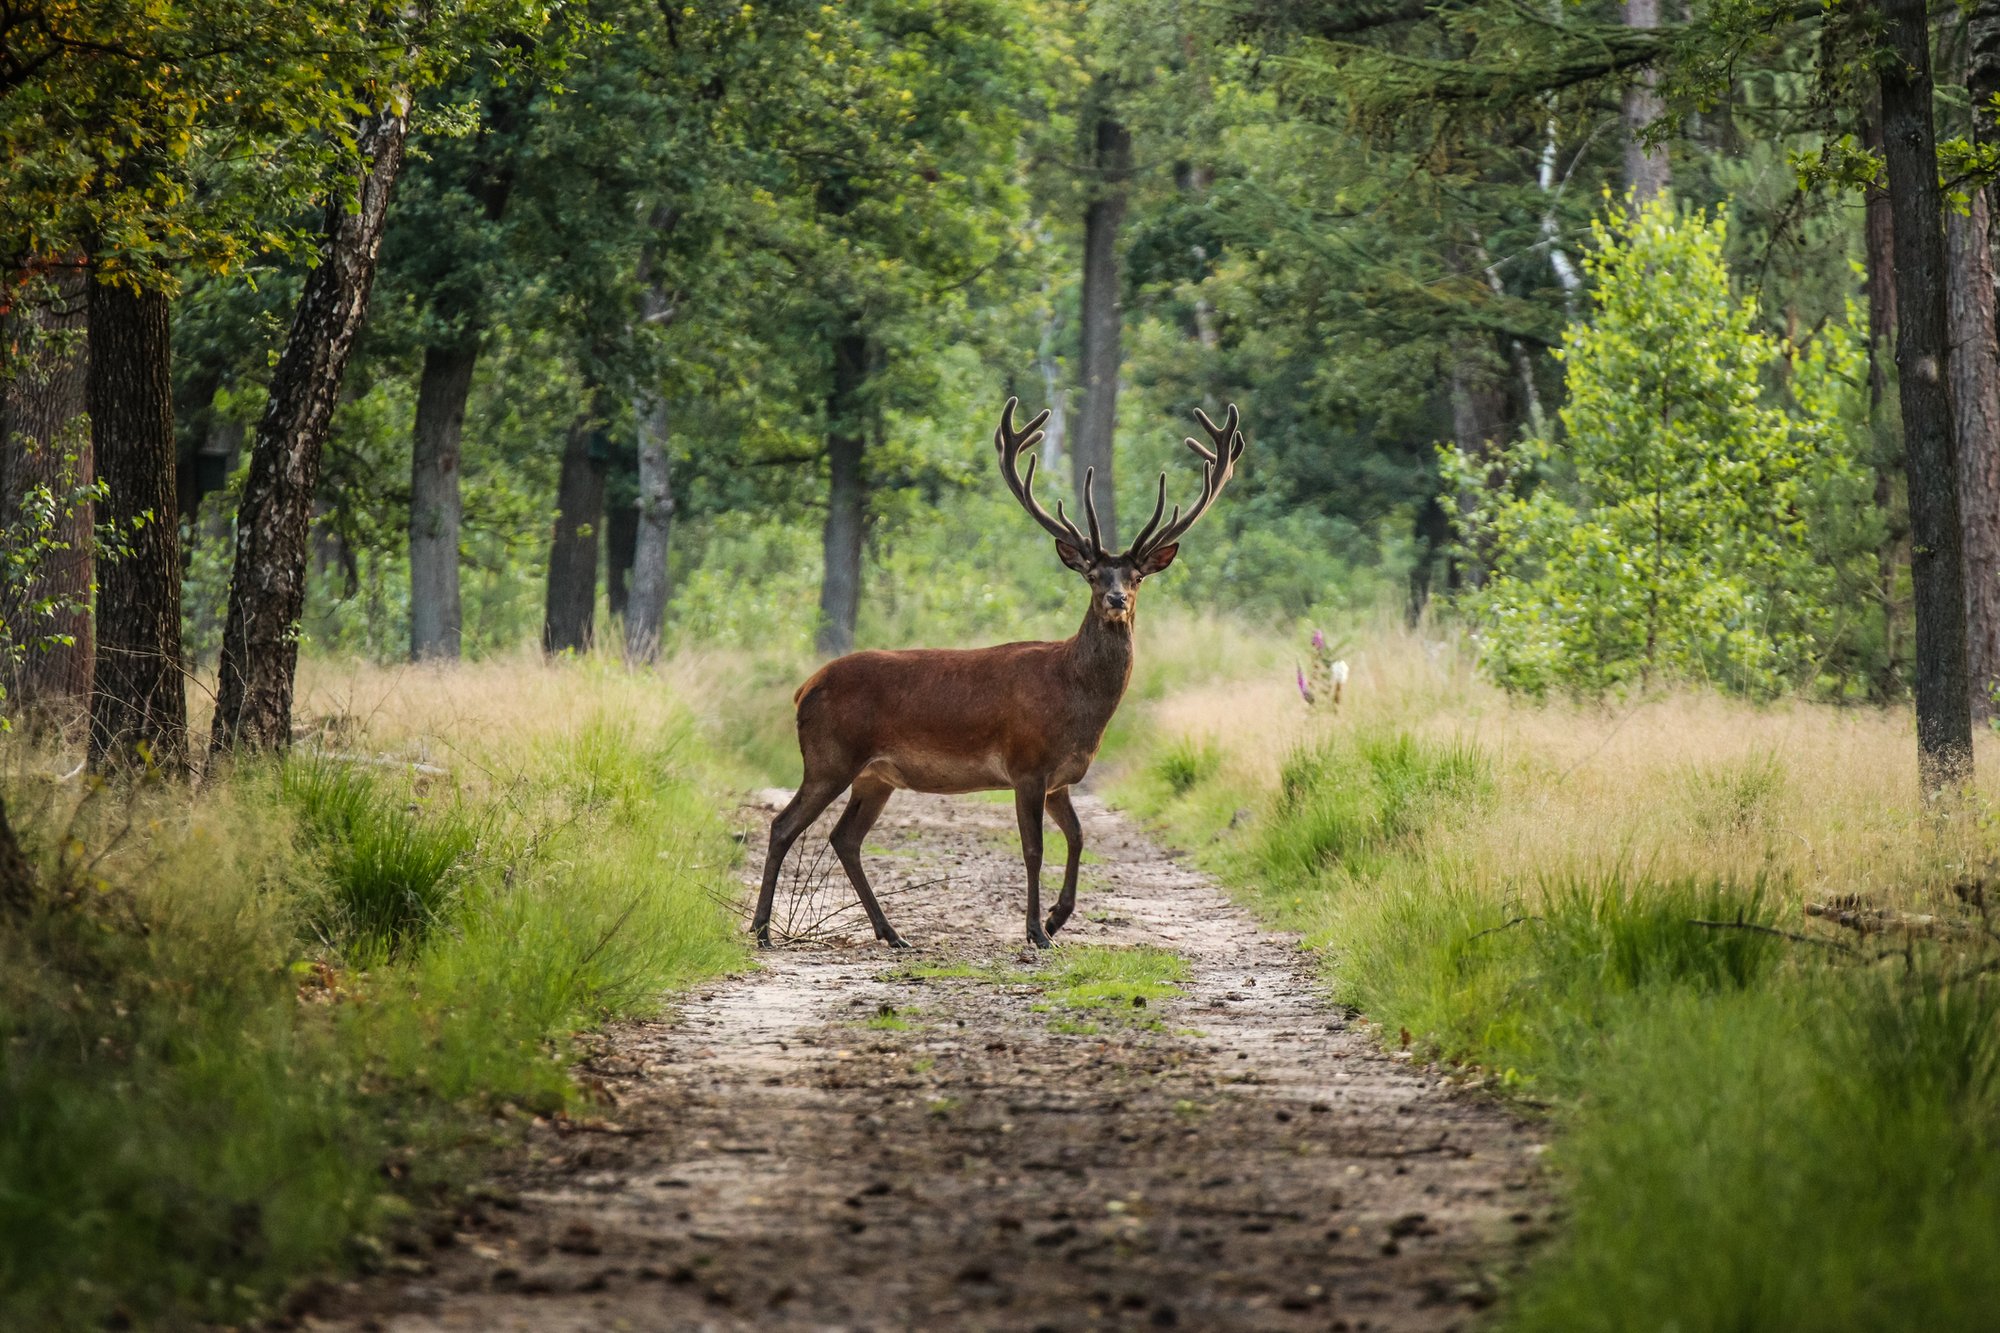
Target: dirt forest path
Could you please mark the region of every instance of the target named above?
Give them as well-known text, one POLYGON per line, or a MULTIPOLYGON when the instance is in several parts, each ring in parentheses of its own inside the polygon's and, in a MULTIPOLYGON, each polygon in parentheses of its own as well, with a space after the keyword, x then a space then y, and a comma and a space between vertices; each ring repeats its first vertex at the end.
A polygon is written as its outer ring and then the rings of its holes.
MULTIPOLYGON (((538 1128, 510 1174, 417 1252, 392 1257, 388 1274, 329 1293, 302 1327, 381 1330, 1092 1329, 1099 1328, 1441 1330, 1470 1326, 1524 1241, 1546 1229, 1546 1201, 1535 1183, 1535 1129, 1380 1050, 1325 1002, 1296 940, 1257 928, 1215 885, 1093 799, 1078 800, 1089 852, 1078 910, 1061 943, 1162 947, 1187 960, 1178 992, 1111 1015, 1053 1007, 1021 938, 1022 876, 1010 805, 899 795, 871 836, 867 860, 892 922, 916 947, 895 953, 873 943, 857 911, 766 957, 762 967, 694 994, 672 1020, 616 1030, 587 1068, 613 1099, 600 1120, 538 1128)), ((803 915, 853 899, 818 829, 800 841, 792 886, 803 915)), ((747 836, 759 862, 768 809, 747 836)))

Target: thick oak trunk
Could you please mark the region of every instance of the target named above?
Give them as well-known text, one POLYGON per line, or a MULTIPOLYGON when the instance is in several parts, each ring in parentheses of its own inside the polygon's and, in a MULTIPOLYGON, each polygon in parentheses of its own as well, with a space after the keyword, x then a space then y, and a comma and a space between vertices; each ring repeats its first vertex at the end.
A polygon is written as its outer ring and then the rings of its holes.
POLYGON ((186 771, 188 745, 180 615, 182 569, 175 488, 177 458, 171 395, 170 303, 166 294, 98 284, 91 291, 88 392, 97 475, 107 489, 101 518, 119 533, 128 550, 105 564, 99 576, 88 756, 97 767, 151 766, 174 776, 186 771))
POLYGON ((458 559, 462 508, 460 485, 460 444, 466 408, 478 356, 476 341, 427 348, 418 394, 413 445, 409 548, 411 588, 411 660, 440 659, 455 660, 460 656, 462 624, 458 559))
POLYGON ((572 426, 565 443, 558 480, 557 511, 554 522, 546 594, 543 645, 546 653, 586 652, 593 644, 599 537, 598 526, 604 506, 605 470, 603 458, 594 456, 593 443, 600 432, 593 413, 586 411, 572 426))
POLYGON ((1930 791, 1970 778, 1972 761, 1960 507, 1950 393, 1945 288, 1948 283, 1932 104, 1933 91, 1926 9, 1921 0, 1893 0, 1883 6, 1886 58, 1879 63, 1883 135, 1896 256, 1897 358, 1911 521, 1915 628, 1915 696, 1921 782, 1930 791))
MULTIPOLYGON (((1658 92, 1659 72, 1650 66, 1640 71, 1623 93, 1623 120, 1625 131, 1625 182, 1640 204, 1663 194, 1670 187, 1671 177, 1665 145, 1649 146, 1643 141, 1643 132, 1662 115, 1663 105, 1658 92)), ((1624 0, 1624 24, 1632 29, 1650 30, 1660 27, 1659 0, 1624 0)))
MULTIPOLYGON (((412 661, 459 658, 462 635, 459 552, 462 511, 460 459, 463 424, 486 326, 485 302, 477 284, 467 279, 462 258, 438 294, 439 312, 454 331, 426 348, 413 429, 410 549, 412 661)), ((523 93, 516 84, 496 89, 487 100, 489 117, 465 187, 487 229, 497 226, 505 214, 515 179, 515 159, 509 137, 517 120, 523 93)))
POLYGON ((1974 719, 1986 719, 1994 714, 1993 689, 2000 685, 2000 360, 1996 360, 1994 275, 1988 241, 1988 192, 1974 191, 1969 217, 1950 211, 1947 217, 1949 363, 1963 532, 1970 705, 1974 719))
MULTIPOLYGON (((41 488, 60 499, 95 479, 88 421, 88 273, 80 262, 52 271, 46 293, 16 317, 31 325, 12 341, 27 354, 13 370, 0 411, 0 529, 22 523, 26 496, 41 488)), ((56 547, 20 586, 0 588, 0 620, 25 654, 17 661, 0 657, 0 672, 7 694, 5 712, 32 728, 67 732, 87 714, 92 672, 93 511, 90 504, 58 504, 50 539, 56 547), (54 605, 53 614, 35 616, 28 609, 37 602, 54 605)))
POLYGON ((637 453, 638 485, 631 583, 625 618, 627 656, 633 661, 653 662, 659 655, 670 591, 668 564, 674 504, 672 492, 668 417, 664 401, 656 395, 646 395, 637 403, 637 453))
POLYGON ((870 357, 869 339, 852 324, 834 342, 833 380, 827 403, 829 474, 828 512, 823 531, 823 573, 817 646, 823 654, 838 655, 852 651, 858 615, 867 495, 863 467, 867 431, 863 397, 870 357))
POLYGON ((1119 246, 1132 165, 1130 131, 1108 113, 1100 113, 1092 132, 1095 179, 1085 214, 1080 371, 1083 392, 1071 448, 1078 510, 1083 508, 1086 475, 1094 475, 1094 494, 1104 542, 1115 547, 1116 522, 1114 472, 1116 405, 1122 359, 1122 287, 1119 246))
POLYGON ((289 745, 299 626, 304 604, 309 524, 323 446, 350 352, 366 315, 391 193, 401 167, 408 128, 406 96, 364 121, 357 136, 361 160, 357 207, 342 188, 329 203, 318 265, 308 278, 257 431, 238 517, 236 547, 222 647, 211 749, 281 748, 289 745))

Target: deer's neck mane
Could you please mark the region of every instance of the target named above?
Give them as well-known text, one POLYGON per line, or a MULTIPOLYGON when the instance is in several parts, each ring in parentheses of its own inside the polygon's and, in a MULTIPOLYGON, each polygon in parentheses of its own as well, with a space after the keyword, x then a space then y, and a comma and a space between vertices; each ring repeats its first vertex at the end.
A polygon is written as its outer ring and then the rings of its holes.
POLYGON ((1133 664, 1133 622, 1115 623, 1100 619, 1093 606, 1087 613, 1082 627, 1066 644, 1071 672, 1094 713, 1101 709, 1103 722, 1107 722, 1121 700, 1129 682, 1133 664))

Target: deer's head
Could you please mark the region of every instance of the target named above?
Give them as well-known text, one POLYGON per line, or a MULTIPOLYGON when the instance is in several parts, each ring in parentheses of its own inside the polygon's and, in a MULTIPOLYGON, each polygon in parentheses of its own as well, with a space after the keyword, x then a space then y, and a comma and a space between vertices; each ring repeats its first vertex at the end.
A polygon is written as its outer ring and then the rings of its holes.
POLYGON ((1160 475, 1155 511, 1123 553, 1105 549, 1093 500, 1094 469, 1087 470, 1084 487, 1087 534, 1067 518, 1060 500, 1053 518, 1042 507, 1032 492, 1038 456, 1032 451, 1050 414, 1046 409, 1017 430, 1012 419, 1018 400, 1009 398, 994 438, 1006 484, 1025 510, 1054 537, 1059 559, 1091 585, 1093 615, 1111 623, 1129 625, 1135 616, 1139 585, 1144 579, 1167 568, 1177 555, 1180 538, 1198 520, 1233 475, 1233 466, 1244 447, 1238 409, 1232 403, 1220 427, 1198 408, 1193 413, 1213 443, 1213 450, 1188 437, 1184 444, 1204 461, 1202 494, 1184 515, 1179 505, 1166 515, 1166 473, 1160 475), (1025 472, 1018 466, 1023 452, 1028 453, 1025 472))

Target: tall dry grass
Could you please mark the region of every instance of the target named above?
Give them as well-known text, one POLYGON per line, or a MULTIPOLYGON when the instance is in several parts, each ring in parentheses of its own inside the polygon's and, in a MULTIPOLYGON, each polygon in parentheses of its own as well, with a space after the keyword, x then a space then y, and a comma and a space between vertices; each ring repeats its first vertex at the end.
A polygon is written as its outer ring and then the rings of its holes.
MULTIPOLYGON (((1380 624, 1351 654, 1352 676, 1339 709, 1306 707, 1295 688, 1285 647, 1265 638, 1220 660, 1263 663, 1255 676, 1227 670, 1163 694, 1146 711, 1148 746, 1211 742, 1220 758, 1217 798, 1195 816, 1226 820, 1255 793, 1274 791, 1288 756, 1348 735, 1386 731, 1473 744, 1491 761, 1494 798, 1426 830, 1426 848, 1478 867, 1478 879, 1499 891, 1560 867, 1630 864, 1667 877, 1764 871, 1798 901, 1857 893, 1883 905, 1919 911, 1983 871, 1996 850, 1984 814, 2000 802, 2000 735, 1977 736, 1977 778, 1966 800, 1944 808, 1926 805, 1917 786, 1913 717, 1907 709, 1839 707, 1784 700, 1763 704, 1690 690, 1598 704, 1513 700, 1477 676, 1467 642, 1380 624), (1240 801, 1223 811, 1219 793, 1225 789, 1240 801)), ((1135 798, 1145 800, 1142 755, 1114 755, 1135 798)))

